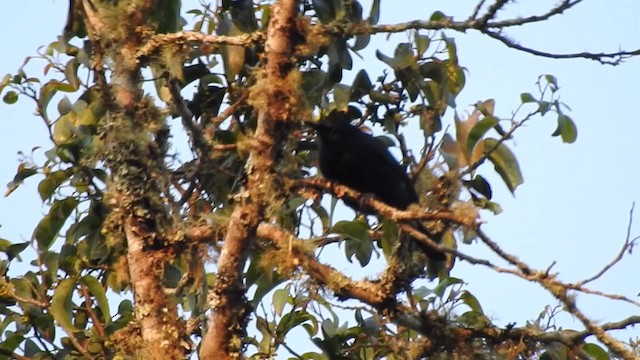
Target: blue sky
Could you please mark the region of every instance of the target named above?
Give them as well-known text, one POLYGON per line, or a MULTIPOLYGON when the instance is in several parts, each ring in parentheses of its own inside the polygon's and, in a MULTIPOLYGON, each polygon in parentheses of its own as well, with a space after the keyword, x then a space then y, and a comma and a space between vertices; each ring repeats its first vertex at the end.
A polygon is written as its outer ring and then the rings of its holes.
MULTIPOLYGON (((550 136, 556 126, 554 117, 538 118, 516 133, 516 142, 508 144, 519 160, 525 181, 513 198, 488 166, 481 172, 490 178, 495 192, 494 198, 505 210, 498 216, 485 215, 485 231, 505 249, 533 266, 546 269, 555 260, 554 271, 560 272, 560 278, 567 281, 576 281, 595 273, 617 253, 625 238, 632 202, 640 200, 638 181, 640 174, 640 122, 635 109, 640 88, 640 59, 630 59, 620 66, 604 66, 590 60, 558 60, 544 59, 512 50, 497 42, 473 32, 464 33, 446 32, 456 40, 460 62, 468 70, 466 86, 457 100, 459 114, 470 110, 469 104, 494 97, 498 116, 507 117, 518 107, 520 92, 535 92, 535 83, 539 74, 553 74, 559 79, 561 99, 573 109, 569 114, 577 124, 579 135, 576 143, 568 145, 550 136)), ((517 28, 507 32, 521 44, 552 52, 607 52, 640 48, 640 3, 635 0, 619 0, 615 2, 587 1, 563 15, 542 24, 517 28)), ((0 25, 0 48, 4 49, 0 62, 0 74, 15 72, 26 56, 35 54, 38 47, 50 43, 60 33, 65 21, 67 1, 23 0, 19 1, 3 1, 0 8, 7 15, 0 25)), ((522 322, 536 317, 546 304, 556 304, 542 288, 508 275, 497 275, 488 270, 459 262, 451 274, 466 280, 468 289, 478 297, 486 312, 499 323, 522 322)), ((33 104, 25 99, 12 106, 0 105, 0 183, 5 184, 11 180, 18 164, 17 150, 29 153, 34 146, 50 146, 41 121, 33 115, 33 104)), ((31 180, 8 198, 0 197, 0 237, 18 242, 28 240, 34 227, 46 210, 36 192, 37 180, 31 180)), ((420 0, 396 2, 382 0, 382 23, 426 19, 437 9, 459 20, 469 15, 471 1, 420 0)), ((623 294, 637 300, 640 285, 636 280, 640 267, 636 251, 591 286, 603 291, 623 294)), ((591 318, 601 322, 619 320, 639 311, 633 306, 580 294, 578 304, 591 318)), ((405 40, 405 35, 399 34, 388 39, 380 38, 370 46, 370 53, 364 52, 367 68, 373 71, 384 66, 372 55, 376 48, 391 55, 396 42, 405 40)), ((501 17, 540 13, 556 1, 538 1, 512 5, 501 17)), ((462 246, 463 251, 477 257, 493 257, 481 244, 462 246)), ((640 235, 640 208, 635 215, 632 235, 640 235)), ((568 315, 560 318, 565 326, 577 326, 568 315)), ((42 73, 38 66, 32 66, 29 75, 41 77, 42 73)), ((197 1, 183 1, 183 9, 197 7, 197 1)), ((640 336, 640 329, 625 332, 625 337, 640 336)))

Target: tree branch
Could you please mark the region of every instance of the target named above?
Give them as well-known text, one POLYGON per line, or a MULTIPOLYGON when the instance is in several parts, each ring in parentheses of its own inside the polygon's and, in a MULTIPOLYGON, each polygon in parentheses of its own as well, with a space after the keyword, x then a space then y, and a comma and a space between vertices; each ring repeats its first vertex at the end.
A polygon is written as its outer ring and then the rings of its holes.
POLYGON ((255 44, 264 42, 264 34, 261 32, 257 32, 235 36, 213 35, 209 35, 193 31, 183 31, 175 33, 154 35, 151 39, 138 50, 136 56, 137 59, 149 57, 164 47, 168 45, 179 43, 192 43, 200 45, 231 45, 247 47, 251 46, 255 44))
MULTIPOLYGON (((552 332, 543 332, 533 327, 501 329, 490 325, 485 327, 469 329, 462 327, 453 327, 444 319, 426 314, 390 299, 387 294, 382 296, 385 286, 382 282, 360 281, 353 281, 332 267, 321 263, 311 254, 307 252, 305 242, 274 224, 262 223, 257 228, 257 236, 268 240, 282 251, 288 251, 292 262, 303 269, 316 282, 333 290, 342 300, 346 298, 359 300, 375 308, 380 312, 388 314, 398 324, 414 330, 430 338, 433 343, 462 343, 478 338, 490 339, 492 343, 508 340, 521 341, 535 341, 545 343, 559 343, 571 348, 583 342, 586 337, 595 335, 608 346, 614 346, 614 351, 625 359, 631 359, 625 347, 607 335, 603 336, 602 333, 609 330, 623 329, 640 323, 640 316, 633 316, 623 320, 596 326, 583 315, 581 320, 585 320, 586 330, 578 332, 571 330, 564 330, 552 332)), ((572 314, 582 315, 574 306, 571 310, 572 314)), ((556 279, 550 283, 557 283, 556 279)))
POLYGON ((599 53, 585 52, 561 54, 543 51, 521 45, 502 34, 502 30, 509 27, 520 26, 547 20, 568 10, 582 2, 584 0, 564 0, 543 14, 503 20, 491 21, 499 10, 505 6, 508 0, 496 0, 482 17, 477 17, 485 0, 481 0, 476 6, 471 16, 463 21, 456 21, 450 17, 434 21, 421 21, 417 20, 403 23, 391 24, 370 25, 364 22, 353 24, 343 30, 340 26, 326 26, 324 31, 328 34, 339 35, 359 35, 385 33, 396 33, 408 30, 453 30, 463 32, 470 30, 475 30, 501 42, 508 47, 537 56, 556 59, 588 59, 609 65, 617 65, 630 57, 640 55, 640 49, 630 51, 604 52, 599 53))
POLYGON ((298 97, 296 85, 286 81, 289 74, 293 68, 292 59, 294 32, 294 21, 297 11, 295 0, 279 0, 271 8, 271 14, 265 46, 265 55, 264 78, 257 81, 268 85, 251 94, 259 98, 260 106, 258 113, 258 122, 251 146, 250 154, 246 164, 247 184, 247 193, 238 195, 241 200, 233 210, 218 263, 217 281, 209 295, 212 312, 210 327, 203 339, 199 356, 204 359, 226 360, 240 358, 245 338, 246 327, 251 311, 250 305, 246 299, 242 276, 248 255, 248 250, 252 247, 257 226, 264 216, 264 212, 279 188, 274 160, 278 152, 280 140, 286 132, 281 131, 280 125, 293 118, 292 113, 296 108, 282 102, 283 98, 296 103, 298 97))
POLYGON ((433 211, 429 210, 409 210, 403 211, 390 206, 381 201, 374 198, 365 196, 361 193, 346 186, 320 178, 309 178, 289 181, 289 183, 293 190, 297 190, 302 193, 306 187, 312 187, 316 189, 327 191, 341 199, 345 198, 351 200, 356 201, 363 205, 374 210, 379 214, 385 217, 395 221, 424 220, 436 220, 452 222, 458 225, 467 226, 472 228, 477 225, 477 219, 472 219, 454 213, 454 212, 442 210, 433 211))
POLYGON ((488 30, 483 32, 484 34, 501 42, 508 47, 517 50, 537 56, 556 59, 577 59, 581 58, 586 59, 593 60, 605 65, 618 65, 628 58, 635 56, 640 55, 640 49, 629 51, 621 51, 606 53, 597 53, 585 52, 561 54, 542 51, 530 48, 519 44, 505 36, 499 31, 494 31, 488 30))
POLYGON ((145 100, 142 90, 139 86, 140 64, 133 55, 140 45, 140 36, 133 35, 143 26, 147 24, 153 1, 136 2, 129 10, 131 14, 142 14, 130 18, 115 31, 107 24, 113 24, 114 13, 102 7, 93 7, 89 0, 83 0, 85 15, 84 22, 89 30, 89 36, 94 48, 106 49, 105 54, 113 60, 112 86, 104 89, 105 106, 108 110, 107 116, 98 126, 106 145, 102 155, 113 178, 105 203, 110 207, 110 219, 115 229, 110 230, 126 237, 128 266, 136 307, 136 319, 140 326, 145 355, 157 359, 174 359, 183 357, 191 348, 190 339, 184 334, 184 322, 178 317, 176 303, 168 300, 164 294, 162 280, 167 260, 173 258, 161 244, 165 243, 165 237, 171 228, 171 221, 164 216, 164 210, 153 205, 164 203, 160 196, 163 180, 158 177, 165 172, 164 161, 167 151, 151 140, 164 125, 155 105, 145 100), (101 21, 108 18, 111 22, 101 21))
POLYGON ((631 229, 633 222, 633 216, 635 204, 633 204, 630 210, 626 236, 625 241, 622 247, 616 256, 597 273, 591 277, 580 281, 575 284, 575 286, 580 287, 586 284, 599 278, 603 275, 616 264, 621 260, 626 252, 631 250, 635 243, 639 238, 637 237, 631 240, 631 229))

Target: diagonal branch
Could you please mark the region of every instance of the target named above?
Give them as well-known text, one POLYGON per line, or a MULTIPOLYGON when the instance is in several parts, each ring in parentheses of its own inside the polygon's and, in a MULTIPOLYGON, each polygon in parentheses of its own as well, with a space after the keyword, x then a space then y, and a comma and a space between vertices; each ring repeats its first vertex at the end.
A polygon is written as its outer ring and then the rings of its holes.
POLYGON ((636 241, 640 239, 637 237, 631 240, 631 229, 633 221, 633 216, 635 204, 633 204, 630 210, 629 216, 629 220, 627 228, 627 232, 624 244, 616 256, 597 273, 591 277, 580 281, 575 284, 575 286, 580 287, 586 284, 599 278, 603 275, 623 258, 624 254, 628 251, 634 246, 636 241))
POLYGON ((386 291, 377 283, 370 281, 354 281, 339 271, 330 266, 320 263, 313 255, 308 253, 303 241, 276 225, 267 223, 263 223, 258 226, 257 233, 258 237, 270 240, 274 244, 281 249, 289 250, 293 262, 305 270, 310 277, 320 284, 328 287, 338 295, 339 297, 357 299, 376 308, 380 308, 384 303, 388 296, 383 295, 386 291))
POLYGON ((307 179, 289 180, 291 188, 303 192, 306 187, 310 187, 321 190, 328 191, 340 199, 344 198, 356 201, 374 210, 379 214, 385 217, 395 221, 424 220, 438 220, 451 222, 461 226, 475 227, 477 223, 477 219, 470 219, 466 217, 458 215, 451 211, 441 210, 434 211, 421 209, 422 210, 400 210, 390 206, 381 201, 371 197, 365 196, 361 193, 346 186, 320 178, 311 178, 307 179))
POLYGON ((508 47, 517 50, 537 56, 556 59, 577 59, 581 58, 586 59, 593 60, 605 65, 618 65, 628 58, 640 55, 640 48, 629 51, 621 51, 605 53, 603 52, 599 53, 585 52, 560 54, 542 51, 531 48, 521 45, 510 39, 499 31, 485 30, 487 31, 481 31, 488 36, 501 42, 508 47))
POLYGON ((477 3, 471 16, 463 21, 456 21, 451 17, 433 21, 424 21, 416 20, 404 23, 371 25, 363 22, 353 24, 345 29, 334 26, 326 26, 323 30, 329 35, 359 35, 384 33, 386 34, 402 32, 409 30, 453 30, 463 32, 470 30, 475 30, 501 42, 508 47, 537 56, 556 59, 588 59, 609 65, 617 65, 623 62, 627 58, 640 55, 640 49, 628 51, 621 50, 614 52, 584 52, 560 54, 535 49, 522 45, 502 34, 502 29, 545 21, 570 9, 581 3, 584 0, 563 0, 557 5, 542 14, 501 20, 492 20, 498 11, 502 9, 507 4, 509 0, 496 0, 482 17, 477 17, 486 0, 482 0, 477 3))
MULTIPOLYGON (((444 319, 417 311, 399 302, 391 301, 388 295, 383 295, 385 287, 384 283, 368 281, 354 281, 335 269, 320 262, 306 250, 305 242, 275 224, 261 223, 257 229, 257 236, 268 240, 282 251, 288 251, 293 263, 301 268, 316 282, 333 290, 342 300, 353 299, 361 301, 390 316, 393 321, 431 338, 433 343, 456 343, 479 338, 489 339, 493 342, 503 342, 507 340, 523 341, 534 341, 544 343, 559 343, 574 349, 583 342, 586 337, 594 335, 624 359, 632 359, 623 345, 603 332, 623 329, 640 323, 640 316, 632 316, 617 322, 611 322, 597 326, 579 311, 570 296, 559 296, 572 313, 585 323, 586 330, 577 332, 572 330, 561 330, 553 332, 544 332, 533 327, 500 329, 491 325, 479 328, 470 329, 453 327, 444 319)), ((551 284, 560 283, 552 279, 551 284)))
POLYGON ((515 26, 519 26, 532 23, 538 22, 545 21, 554 16, 561 14, 565 11, 573 7, 584 0, 563 0, 563 1, 545 13, 540 15, 535 15, 527 17, 521 17, 513 19, 500 20, 488 22, 486 28, 502 28, 515 26))
POLYGON ((509 0, 496 0, 487 10, 487 11, 479 20, 483 27, 491 20, 494 19, 498 11, 502 9, 507 4, 509 0))

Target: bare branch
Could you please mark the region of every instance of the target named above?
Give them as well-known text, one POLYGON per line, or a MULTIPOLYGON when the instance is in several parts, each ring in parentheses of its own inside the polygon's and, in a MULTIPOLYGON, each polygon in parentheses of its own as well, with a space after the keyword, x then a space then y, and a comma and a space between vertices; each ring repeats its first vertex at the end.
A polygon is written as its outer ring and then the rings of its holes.
POLYGON ((492 19, 496 16, 497 12, 503 8, 509 0, 496 0, 487 10, 486 14, 482 16, 479 20, 482 25, 484 26, 492 19))
POLYGON ((521 17, 514 19, 492 21, 486 24, 488 28, 502 28, 515 26, 519 26, 532 23, 544 21, 556 15, 558 15, 571 8, 584 0, 563 0, 563 1, 545 13, 540 15, 535 15, 523 18, 521 17))
POLYGON ((149 41, 138 50, 136 58, 143 58, 148 57, 167 45, 179 43, 191 43, 199 45, 231 45, 247 47, 264 41, 264 33, 258 32, 235 36, 213 35, 209 35, 193 31, 183 31, 175 33, 154 35, 149 41))
POLYGON ((503 43, 508 47, 534 55, 548 58, 559 59, 576 59, 580 58, 593 60, 606 65, 618 65, 628 58, 635 56, 640 55, 640 48, 632 51, 620 51, 608 53, 597 53, 585 52, 561 54, 546 52, 537 50, 523 46, 508 38, 500 32, 487 30, 483 32, 485 34, 503 43))
POLYGON ((322 285, 326 285, 340 297, 357 299, 377 308, 381 307, 388 297, 383 295, 386 292, 380 285, 370 281, 354 281, 339 271, 330 266, 320 263, 313 255, 308 253, 303 241, 297 238, 292 234, 282 229, 276 225, 267 223, 263 223, 258 226, 257 235, 262 238, 268 239, 281 249, 289 251, 293 261, 305 270, 309 276, 322 285))
POLYGON ((471 21, 475 20, 478 16, 480 11, 486 0, 480 0, 476 5, 472 13, 467 20, 467 21, 471 21))
POLYGON ((180 87, 178 83, 175 79, 169 79, 169 88, 173 99, 181 116, 182 123, 195 149, 199 159, 202 161, 206 161, 209 157, 209 148, 204 137, 203 131, 193 120, 193 115, 184 101, 180 93, 180 87))
POLYGON ((85 300, 84 302, 85 308, 91 319, 96 331, 97 335, 104 337, 105 333, 103 324, 98 315, 94 310, 93 304, 91 300, 91 295, 87 288, 84 284, 80 284, 80 289, 81 293, 85 300))
POLYGON ((624 254, 634 246, 638 238, 631 239, 631 229, 633 221, 633 216, 635 204, 633 204, 630 210, 629 219, 627 228, 627 232, 625 241, 622 247, 616 256, 596 274, 589 278, 583 280, 576 283, 575 286, 580 287, 586 284, 599 278, 603 275, 623 258, 624 254))
POLYGON ((488 36, 501 42, 508 47, 537 56, 556 59, 588 59, 611 65, 617 65, 630 57, 640 55, 640 49, 629 51, 621 51, 605 53, 584 52, 560 54, 538 50, 519 44, 502 33, 503 29, 511 27, 524 25, 544 21, 574 7, 584 0, 564 0, 543 14, 517 18, 491 21, 499 10, 505 6, 508 0, 497 0, 487 9, 487 13, 479 18, 477 16, 485 0, 481 0, 476 6, 471 16, 463 21, 456 21, 451 17, 434 21, 412 21, 403 23, 391 24, 369 25, 363 22, 351 25, 347 30, 334 27, 326 27, 325 31, 330 34, 336 33, 356 35, 403 32, 407 30, 453 30, 463 32, 470 30, 476 30, 488 36))
POLYGON ((614 353, 624 359, 634 359, 633 355, 627 350, 623 344, 611 336, 593 322, 577 307, 574 297, 568 294, 569 286, 555 279, 555 277, 546 272, 535 271, 526 264, 513 255, 506 253, 495 243, 488 238, 483 232, 478 229, 478 236, 497 254, 510 263, 518 267, 523 274, 528 275, 534 275, 529 278, 541 285, 552 295, 562 302, 565 306, 566 310, 576 317, 582 322, 586 329, 594 335, 614 353))
POLYGON ((374 210, 379 214, 385 217, 395 221, 424 220, 436 220, 449 221, 459 225, 475 227, 477 219, 470 219, 457 215, 450 211, 440 210, 436 211, 426 210, 409 210, 403 211, 390 206, 381 201, 374 198, 365 196, 361 193, 346 186, 323 179, 314 178, 289 181, 293 189, 298 189, 302 191, 305 187, 312 187, 330 192, 339 198, 344 198, 357 201, 362 204, 374 210))
MULTIPOLYGON (((581 311, 578 308, 575 302, 575 298, 565 293, 554 293, 551 288, 547 288, 553 295, 565 304, 566 310, 579 319, 589 332, 590 332, 608 348, 608 349, 621 358, 627 360, 631 360, 638 359, 625 346, 622 342, 618 341, 602 328, 597 325, 591 320, 581 311)), ((635 318, 640 319, 640 316, 635 318)))
MULTIPOLYGON (((384 287, 381 282, 359 281, 353 281, 340 272, 329 266, 318 262, 316 258, 306 250, 305 242, 274 224, 263 223, 258 226, 257 235, 262 238, 268 239, 281 250, 289 251, 292 261, 305 270, 308 275, 318 283, 329 287, 341 298, 357 299, 380 310, 385 309, 395 322, 428 336, 452 337, 458 341, 464 341, 464 339, 483 338, 503 341, 507 339, 531 341, 537 341, 545 343, 560 343, 573 349, 588 336, 594 335, 624 359, 631 359, 630 354, 623 345, 603 332, 611 330, 623 329, 640 323, 640 316, 633 316, 617 322, 607 323, 597 327, 577 309, 571 297, 561 291, 557 297, 570 307, 571 313, 581 319, 587 329, 579 332, 571 331, 542 332, 533 328, 517 328, 501 329, 491 326, 471 329, 457 328, 447 328, 441 321, 439 317, 428 316, 398 302, 389 302, 389 296, 381 296, 384 287)), ((562 283, 549 278, 540 281, 540 276, 525 276, 521 273, 516 273, 522 277, 539 282, 551 292, 552 286, 562 283)), ((439 339, 438 343, 444 343, 446 339, 439 339)))

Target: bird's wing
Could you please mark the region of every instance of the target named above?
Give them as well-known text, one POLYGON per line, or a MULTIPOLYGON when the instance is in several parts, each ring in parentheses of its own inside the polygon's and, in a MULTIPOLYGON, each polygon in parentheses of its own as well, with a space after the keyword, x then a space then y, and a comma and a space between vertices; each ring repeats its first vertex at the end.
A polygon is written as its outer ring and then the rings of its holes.
POLYGON ((373 141, 373 148, 375 151, 376 156, 377 156, 385 162, 389 164, 399 175, 403 176, 407 176, 406 172, 403 166, 399 162, 390 152, 387 146, 378 138, 371 136, 370 137, 373 141))
POLYGON ((362 136, 369 138, 368 141, 372 146, 375 156, 382 162, 388 165, 387 167, 392 169, 403 181, 408 193, 410 199, 411 197, 411 202, 418 202, 418 197, 413 184, 408 176, 404 167, 399 162, 390 152, 387 146, 380 139, 361 132, 362 136))

